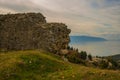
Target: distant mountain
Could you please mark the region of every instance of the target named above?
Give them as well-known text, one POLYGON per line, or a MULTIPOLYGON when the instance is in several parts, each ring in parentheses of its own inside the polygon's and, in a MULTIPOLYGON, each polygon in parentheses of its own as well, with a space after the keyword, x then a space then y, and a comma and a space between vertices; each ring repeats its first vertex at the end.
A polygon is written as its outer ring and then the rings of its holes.
POLYGON ((71 42, 87 42, 88 41, 92 42, 101 41, 108 41, 106 39, 99 37, 87 36, 70 36, 71 42))
POLYGON ((119 60, 120 62, 120 54, 116 54, 118 55, 112 55, 112 59, 116 61, 118 61, 119 60))

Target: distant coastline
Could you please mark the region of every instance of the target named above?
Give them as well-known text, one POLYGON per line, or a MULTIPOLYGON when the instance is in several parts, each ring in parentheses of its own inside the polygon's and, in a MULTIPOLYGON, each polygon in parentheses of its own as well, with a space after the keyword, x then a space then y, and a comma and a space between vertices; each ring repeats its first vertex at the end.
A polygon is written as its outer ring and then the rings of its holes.
POLYGON ((109 41, 107 39, 99 37, 87 36, 70 36, 71 42, 89 42, 87 41, 91 42, 102 41, 109 41))

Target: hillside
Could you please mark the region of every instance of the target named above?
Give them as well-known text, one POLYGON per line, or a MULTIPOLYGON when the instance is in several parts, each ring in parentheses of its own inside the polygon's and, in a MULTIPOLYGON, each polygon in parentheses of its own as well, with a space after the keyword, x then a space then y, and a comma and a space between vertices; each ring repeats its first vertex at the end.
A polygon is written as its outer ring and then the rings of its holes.
POLYGON ((103 70, 99 69, 86 67, 81 65, 74 64, 67 62, 64 61, 58 56, 45 51, 33 50, 27 50, 25 51, 14 51, 4 52, 0 52, 0 80, 119 80, 120 78, 120 71, 107 70, 103 70))
POLYGON ((102 41, 108 41, 106 39, 99 37, 87 36, 70 36, 71 42, 89 42, 87 41, 91 42, 102 41))

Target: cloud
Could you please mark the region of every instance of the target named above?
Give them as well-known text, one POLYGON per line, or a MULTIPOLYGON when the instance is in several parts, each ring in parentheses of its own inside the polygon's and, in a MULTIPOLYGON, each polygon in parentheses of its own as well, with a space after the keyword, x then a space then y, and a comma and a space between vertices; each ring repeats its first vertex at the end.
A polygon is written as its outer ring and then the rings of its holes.
POLYGON ((9 9, 16 12, 25 12, 34 11, 38 11, 39 10, 35 4, 30 0, 16 0, 12 1, 8 0, 0 0, 0 9, 6 9, 4 8, 9 9))
POLYGON ((7 10, 8 10, 14 13, 15 12, 41 12, 46 16, 48 21, 51 22, 62 22, 67 24, 68 26, 72 31, 71 35, 88 35, 101 36, 111 34, 119 34, 120 32, 120 22, 119 24, 120 18, 120 0, 16 0, 12 1, 8 0, 0 0, 0 11, 2 7, 2 11, 0 12, 7 12, 7 10))

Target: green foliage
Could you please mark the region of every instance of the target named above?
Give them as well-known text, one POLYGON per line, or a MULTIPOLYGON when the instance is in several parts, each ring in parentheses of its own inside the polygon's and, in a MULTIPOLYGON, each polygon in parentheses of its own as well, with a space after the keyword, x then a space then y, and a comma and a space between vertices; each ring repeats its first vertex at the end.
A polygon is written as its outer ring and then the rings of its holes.
POLYGON ((109 65, 108 62, 107 62, 103 60, 99 62, 101 63, 98 64, 99 67, 103 69, 107 69, 109 65))
POLYGON ((92 55, 90 53, 88 56, 88 59, 92 61, 92 55))
POLYGON ((118 63, 111 58, 113 57, 108 56, 110 57, 105 58, 109 61, 107 62, 109 62, 113 65, 108 69, 120 69, 119 64, 120 63, 118 63))
POLYGON ((72 48, 69 46, 67 46, 67 50, 70 50, 72 48))
POLYGON ((85 51, 81 51, 80 54, 80 58, 84 60, 88 59, 87 58, 87 52, 85 51))
POLYGON ((74 51, 70 54, 66 55, 66 57, 68 60, 69 61, 73 63, 80 64, 85 64, 85 62, 81 59, 80 59, 79 55, 80 54, 74 51))
MULTIPOLYGON (((74 50, 72 50, 73 48, 71 47, 68 54, 65 56, 68 59, 68 61, 72 62, 72 63, 83 64, 85 65, 86 64, 86 61, 85 60, 87 59, 87 52, 85 51, 78 52, 78 49, 74 49, 74 50), (72 49, 71 48, 72 48, 72 49)), ((93 59, 91 58, 91 59, 93 59)), ((92 56, 91 57, 92 57, 92 56)))

